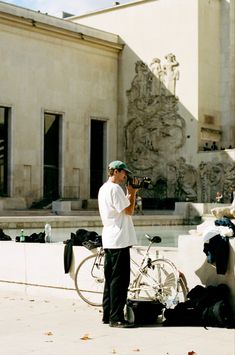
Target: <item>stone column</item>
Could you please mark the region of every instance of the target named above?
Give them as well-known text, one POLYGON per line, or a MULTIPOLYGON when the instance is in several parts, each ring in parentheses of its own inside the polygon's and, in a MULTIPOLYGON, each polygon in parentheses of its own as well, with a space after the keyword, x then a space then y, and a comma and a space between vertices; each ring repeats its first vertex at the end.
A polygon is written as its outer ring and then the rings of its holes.
POLYGON ((229 102, 230 110, 230 128, 231 126, 230 135, 230 143, 234 149, 235 147, 235 0, 230 0, 230 16, 229 20, 230 26, 230 48, 229 57, 230 63, 229 61, 230 71, 229 92, 230 98, 229 102))

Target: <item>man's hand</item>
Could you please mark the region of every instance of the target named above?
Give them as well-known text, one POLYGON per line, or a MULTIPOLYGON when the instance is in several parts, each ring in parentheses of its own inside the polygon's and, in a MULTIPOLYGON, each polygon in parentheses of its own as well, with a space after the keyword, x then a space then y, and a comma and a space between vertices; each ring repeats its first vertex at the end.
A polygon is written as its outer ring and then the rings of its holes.
MULTIPOLYGON (((137 193, 138 191, 138 189, 133 187, 131 184, 127 184, 127 187, 126 185, 128 195, 132 195, 137 193)), ((139 182, 138 178, 133 178, 133 185, 138 185, 139 183, 139 182)))
MULTIPOLYGON (((126 186, 127 192, 127 197, 129 198, 130 204, 125 210, 125 213, 129 215, 132 215, 134 213, 135 205, 136 194, 138 191, 138 189, 134 188, 133 187, 131 184, 129 184, 126 186)), ((133 182, 135 184, 139 183, 138 182, 138 179, 134 179, 133 182)))

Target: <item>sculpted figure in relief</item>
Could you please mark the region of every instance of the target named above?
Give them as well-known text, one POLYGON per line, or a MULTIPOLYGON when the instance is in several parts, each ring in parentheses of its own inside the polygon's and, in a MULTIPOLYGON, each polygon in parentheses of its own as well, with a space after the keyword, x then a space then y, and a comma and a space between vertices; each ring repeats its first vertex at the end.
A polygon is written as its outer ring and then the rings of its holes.
POLYGON ((199 173, 200 188, 199 191, 199 201, 204 202, 208 202, 208 194, 209 190, 208 177, 208 165, 206 162, 202 161, 201 162, 199 165, 199 169, 198 167, 199 173))
POLYGON ((166 61, 163 65, 164 77, 164 81, 166 89, 166 95, 175 95, 176 89, 176 80, 180 79, 179 78, 179 72, 178 68, 179 64, 176 60, 176 58, 174 54, 170 53, 165 56, 166 61))
POLYGON ((200 164, 198 169, 199 173, 199 178, 198 201, 206 203, 207 202, 215 202, 216 191, 220 191, 223 195, 224 203, 230 202, 230 189, 231 185, 235 182, 235 164, 227 161, 222 162, 214 160, 213 162, 206 162, 202 161, 200 164))
POLYGON ((177 193, 180 199, 184 201, 186 200, 195 201, 197 200, 197 172, 195 168, 192 165, 186 164, 185 158, 182 157, 178 159, 178 189, 177 193))
POLYGON ((224 200, 229 201, 231 200, 231 186, 235 185, 235 163, 226 163, 224 167, 224 190, 223 192, 224 200))
POLYGON ((152 88, 151 92, 153 96, 161 95, 162 84, 163 80, 164 73, 162 68, 160 59, 156 58, 154 58, 150 65, 150 69, 153 74, 152 81, 152 88))
POLYGON ((192 200, 196 199, 197 191, 197 174, 192 166, 188 165, 183 158, 179 159, 180 153, 180 149, 185 145, 185 119, 178 114, 178 99, 175 95, 175 82, 179 77, 178 67, 179 65, 173 53, 166 56, 166 62, 162 67, 160 59, 157 58, 153 59, 149 67, 141 61, 137 61, 135 65, 135 75, 131 84, 131 88, 127 91, 128 105, 128 113, 127 122, 125 127, 126 151, 126 159, 133 171, 137 174, 141 175, 145 174, 150 175, 155 185, 155 190, 148 191, 149 195, 155 196, 155 191, 159 192, 158 185, 160 180, 167 190, 165 195, 172 198, 176 197, 182 200, 185 198, 192 200))
POLYGON ((147 96, 147 90, 149 83, 149 78, 148 68, 145 63, 141 61, 137 61, 135 66, 135 70, 136 74, 133 80, 131 85, 131 89, 127 91, 127 95, 129 99, 130 103, 137 99, 141 99, 147 96))
POLYGON ((170 162, 168 163, 167 164, 167 195, 169 198, 173 198, 176 197, 176 191, 178 191, 178 172, 177 167, 175 162, 170 162))

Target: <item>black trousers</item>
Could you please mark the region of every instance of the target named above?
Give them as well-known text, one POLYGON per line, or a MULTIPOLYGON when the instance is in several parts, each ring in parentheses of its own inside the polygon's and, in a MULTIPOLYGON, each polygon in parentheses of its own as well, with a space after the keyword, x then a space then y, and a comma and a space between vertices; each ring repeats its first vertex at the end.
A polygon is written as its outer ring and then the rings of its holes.
POLYGON ((126 303, 127 295, 130 279, 130 249, 128 246, 127 248, 115 249, 105 249, 105 257, 104 268, 105 282, 103 298, 103 320, 106 321, 116 322, 124 320, 124 307, 126 303))

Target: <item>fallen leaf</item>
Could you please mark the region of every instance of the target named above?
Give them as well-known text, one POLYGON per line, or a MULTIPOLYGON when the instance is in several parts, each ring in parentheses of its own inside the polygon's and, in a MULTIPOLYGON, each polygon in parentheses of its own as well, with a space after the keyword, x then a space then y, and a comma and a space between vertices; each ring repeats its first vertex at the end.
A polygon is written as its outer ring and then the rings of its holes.
POLYGON ((79 339, 84 340, 88 340, 93 339, 89 337, 89 334, 85 334, 79 339))
POLYGON ((54 334, 50 331, 47 332, 45 332, 44 335, 50 336, 54 334))

